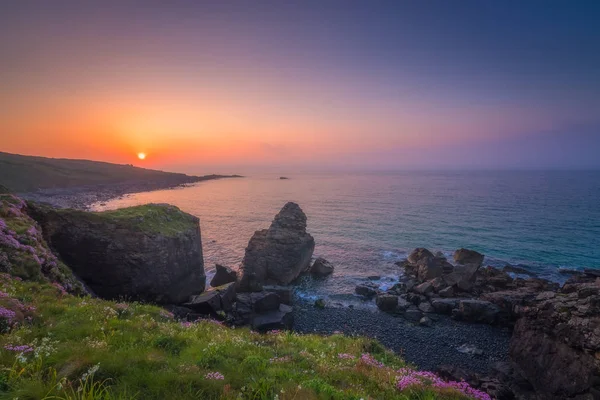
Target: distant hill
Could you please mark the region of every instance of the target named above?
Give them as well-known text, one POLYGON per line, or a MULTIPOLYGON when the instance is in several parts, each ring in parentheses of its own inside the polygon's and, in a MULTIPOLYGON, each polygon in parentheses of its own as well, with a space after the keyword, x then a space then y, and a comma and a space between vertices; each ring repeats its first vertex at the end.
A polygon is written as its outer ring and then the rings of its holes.
POLYGON ((14 192, 20 193, 31 192, 40 189, 66 188, 75 187, 119 184, 131 182, 141 182, 145 181, 164 182, 175 184, 189 183, 221 177, 216 175, 201 177, 141 168, 130 165, 125 165, 85 160, 61 159, 19 155, 0 152, 0 185, 4 186, 14 192))

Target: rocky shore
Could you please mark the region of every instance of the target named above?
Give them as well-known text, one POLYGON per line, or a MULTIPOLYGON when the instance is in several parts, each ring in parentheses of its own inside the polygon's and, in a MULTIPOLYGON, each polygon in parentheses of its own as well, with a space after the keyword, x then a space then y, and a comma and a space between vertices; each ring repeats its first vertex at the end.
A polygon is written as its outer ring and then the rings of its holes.
POLYGON ((407 361, 456 381, 464 380, 496 399, 551 400, 568 399, 589 400, 600 399, 600 272, 594 269, 574 274, 562 285, 528 275, 527 271, 508 266, 502 269, 485 266, 485 255, 469 249, 458 249, 450 260, 423 248, 416 249, 404 260, 397 263, 398 283, 384 292, 369 282, 356 286, 355 295, 378 306, 372 311, 332 305, 321 299, 314 302, 303 301, 294 297, 294 285, 303 275, 312 275, 313 279, 328 279, 336 267, 323 258, 312 259, 315 241, 307 230, 307 217, 296 203, 286 203, 267 229, 256 231, 249 242, 241 265, 237 269, 220 265, 206 290, 199 219, 168 205, 149 205, 99 213, 59 209, 20 200, 17 196, 5 194, 0 208, 7 219, 0 228, 0 245, 9 251, 0 259, 1 271, 25 279, 46 279, 73 293, 87 292, 108 299, 136 299, 163 305, 185 323, 211 318, 232 326, 249 326, 257 332, 294 328, 298 332, 329 334, 335 332, 372 337, 404 356, 407 361))
POLYGON ((65 188, 54 188, 40 189, 34 192, 20 193, 19 197, 31 201, 47 203, 59 208, 70 208, 84 210, 88 210, 91 205, 97 203, 102 203, 122 196, 128 194, 176 188, 185 186, 199 182, 210 180, 228 178, 240 178, 243 176, 237 175, 221 175, 189 176, 181 174, 172 174, 174 175, 163 179, 147 179, 115 183, 73 187, 65 188))

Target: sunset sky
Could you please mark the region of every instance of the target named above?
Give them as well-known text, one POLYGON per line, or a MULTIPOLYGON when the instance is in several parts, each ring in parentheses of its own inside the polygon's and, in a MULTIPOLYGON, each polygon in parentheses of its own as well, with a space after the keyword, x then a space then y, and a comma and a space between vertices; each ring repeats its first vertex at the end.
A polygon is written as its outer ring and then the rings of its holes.
POLYGON ((3 2, 0 18, 0 151, 56 157, 92 159, 190 172, 261 167, 351 168, 355 169, 452 168, 600 168, 600 1, 311 1, 293 2, 273 1, 20 1, 3 2), (148 156, 142 161, 136 157, 140 151, 148 156))

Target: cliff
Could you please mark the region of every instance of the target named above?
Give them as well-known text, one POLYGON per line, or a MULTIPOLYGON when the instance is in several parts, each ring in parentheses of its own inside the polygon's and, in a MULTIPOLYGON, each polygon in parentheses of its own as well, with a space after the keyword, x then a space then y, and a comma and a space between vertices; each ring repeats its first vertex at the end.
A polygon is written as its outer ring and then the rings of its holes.
POLYGON ((50 246, 61 258, 90 288, 95 294, 108 299, 126 298, 161 303, 180 303, 186 301, 191 295, 201 293, 205 286, 205 280, 199 219, 184 212, 173 206, 152 204, 104 212, 89 212, 67 209, 57 209, 39 204, 31 203, 28 211, 41 226, 44 237, 50 246))

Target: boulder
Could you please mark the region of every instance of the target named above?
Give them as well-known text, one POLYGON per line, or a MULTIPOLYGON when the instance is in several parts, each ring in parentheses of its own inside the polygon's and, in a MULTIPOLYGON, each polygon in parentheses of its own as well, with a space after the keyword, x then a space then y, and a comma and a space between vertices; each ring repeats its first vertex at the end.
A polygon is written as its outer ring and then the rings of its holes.
POLYGON ((425 302, 421 302, 418 307, 420 311, 421 311, 424 313, 432 313, 435 311, 431 303, 426 301, 425 302))
POLYGON ((209 290, 199 295, 192 296, 189 302, 183 304, 183 306, 201 314, 216 314, 220 311, 224 311, 227 312, 232 310, 234 302, 236 298, 236 288, 235 283, 231 282, 226 284, 209 290))
POLYGON ((451 315, 453 309, 457 308, 459 300, 457 299, 432 299, 431 304, 435 312, 439 314, 451 315))
POLYGON ((277 293, 264 291, 262 292, 252 293, 251 297, 252 301, 252 307, 253 311, 257 313, 261 313, 271 311, 278 310, 281 303, 280 298, 277 293))
POLYGON ((415 248, 410 254, 407 259, 408 262, 412 264, 420 264, 426 262, 430 259, 432 259, 436 256, 428 250, 424 248, 415 248))
POLYGON ((400 297, 398 297, 397 302, 397 306, 396 311, 398 312, 402 312, 406 311, 411 304, 411 303, 404 299, 400 297))
POLYGON ((282 304, 291 305, 293 300, 293 289, 287 286, 273 285, 264 285, 264 292, 272 292, 278 295, 279 299, 282 304))
POLYGON ((427 295, 433 292, 433 286, 431 282, 425 282, 413 288, 414 293, 415 292, 422 295, 427 295))
POLYGON ((423 316, 422 312, 416 307, 416 306, 412 305, 405 310, 404 315, 405 319, 412 322, 418 322, 423 316))
POLYGON ((355 293, 366 298, 370 298, 374 297, 377 293, 377 288, 371 285, 365 284, 360 284, 355 287, 355 293))
POLYGON ((376 303, 379 309, 386 312, 393 312, 397 310, 398 304, 398 296, 387 294, 379 294, 376 299, 376 303))
POLYGON ((333 273, 335 267, 329 262, 323 258, 320 257, 315 260, 313 264, 310 268, 310 274, 316 277, 320 278, 325 277, 333 273))
POLYGON ((241 277, 239 291, 261 291, 264 285, 287 285, 308 269, 314 249, 315 243, 313 237, 306 232, 306 215, 296 203, 288 202, 275 217, 269 229, 256 231, 247 246, 241 267, 241 277))
POLYGON ((438 293, 440 297, 451 298, 449 297, 454 297, 455 293, 454 287, 450 286, 440 290, 438 293))
POLYGON ((487 301, 470 299, 459 300, 458 308, 452 310, 452 315, 455 319, 470 322, 478 322, 490 324, 495 323, 500 312, 499 307, 487 301))
POLYGON ((316 301, 315 299, 314 306, 315 308, 324 309, 326 307, 326 303, 324 299, 317 299, 316 301))
POLYGON ((457 265, 452 272, 443 276, 445 283, 449 286, 455 286, 459 289, 466 292, 470 291, 473 287, 475 280, 475 275, 479 268, 480 268, 480 264, 465 264, 461 265, 457 265))
POLYGON ((205 287, 205 278, 200 230, 198 218, 169 205, 152 204, 102 212, 89 212, 67 209, 57 209, 37 204, 30 204, 28 213, 41 225, 44 237, 50 246, 73 271, 94 293, 103 298, 139 300, 157 303, 176 304, 187 301, 192 295, 201 293, 205 287))
POLYGON ((418 279, 422 282, 436 278, 441 276, 446 272, 444 271, 450 272, 453 270, 453 266, 446 261, 445 259, 441 258, 430 258, 421 262, 418 266, 417 273, 418 279))
POLYGON ((484 259, 484 255, 476 251, 463 248, 456 250, 453 256, 454 260, 457 264, 476 264, 480 267, 484 259))
POLYGON ((228 283, 237 281, 237 272, 228 267, 220 265, 221 264, 216 264, 216 272, 210 283, 211 287, 217 287, 228 283))
POLYGON ((252 321, 252 326, 254 330, 261 332, 278 329, 291 329, 293 325, 293 311, 292 307, 282 304, 281 304, 277 310, 255 316, 252 321))
POLYGON ((429 317, 425 316, 419 320, 419 325, 428 327, 432 326, 433 322, 429 317))

